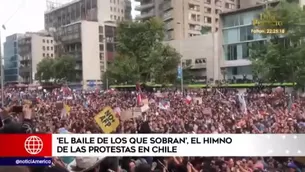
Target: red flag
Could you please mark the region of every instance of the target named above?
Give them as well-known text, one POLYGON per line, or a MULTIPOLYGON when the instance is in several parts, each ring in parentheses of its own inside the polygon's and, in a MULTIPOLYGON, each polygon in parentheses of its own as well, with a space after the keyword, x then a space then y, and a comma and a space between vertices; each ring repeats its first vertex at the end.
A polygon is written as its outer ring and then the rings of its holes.
POLYGON ((141 94, 139 93, 137 93, 137 106, 139 107, 143 105, 142 100, 141 94))
POLYGON ((192 100, 192 98, 188 95, 185 100, 187 104, 190 104, 192 100))
POLYGON ((136 86, 136 91, 138 92, 142 92, 141 89, 141 87, 139 83, 137 83, 136 86))

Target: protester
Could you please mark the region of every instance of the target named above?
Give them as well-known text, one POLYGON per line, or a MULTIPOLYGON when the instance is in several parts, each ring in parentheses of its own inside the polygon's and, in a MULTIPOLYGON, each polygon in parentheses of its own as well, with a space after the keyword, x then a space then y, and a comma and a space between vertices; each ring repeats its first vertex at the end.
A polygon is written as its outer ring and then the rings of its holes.
MULTIPOLYGON (((202 89, 186 90, 185 96, 177 91, 146 92, 145 90, 137 90, 137 92, 110 90, 104 92, 96 91, 76 91, 65 88, 48 91, 44 90, 27 90, 9 89, 5 90, 5 107, 1 111, 1 120, 5 119, 0 133, 103 133, 103 131, 93 118, 108 105, 114 110, 120 122, 114 133, 220 133, 251 133, 255 134, 272 133, 305 133, 305 99, 300 96, 293 96, 285 93, 282 88, 275 91, 258 89, 240 93, 233 89, 202 89), (146 107, 144 112, 136 117, 127 117, 126 113, 135 107, 140 108, 146 107), (23 105, 22 112, 14 112, 12 107, 23 105)), ((299 171, 303 168, 302 164, 287 157, 260 158, 254 157, 243 158, 205 157, 173 157, 169 158, 153 157, 130 158, 110 157, 93 158, 87 157, 54 157, 54 166, 42 170, 45 171, 58 171, 66 169, 70 171, 108 171, 147 172, 151 171, 170 172, 203 172, 238 171, 242 172, 255 171, 299 171)))

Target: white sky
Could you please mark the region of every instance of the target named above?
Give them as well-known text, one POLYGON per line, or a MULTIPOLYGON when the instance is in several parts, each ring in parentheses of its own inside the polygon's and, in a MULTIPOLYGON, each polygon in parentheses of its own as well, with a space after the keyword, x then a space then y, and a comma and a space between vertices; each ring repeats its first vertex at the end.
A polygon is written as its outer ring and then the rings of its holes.
MULTIPOLYGON (((0 0, 0 29, 2 29, 1 25, 5 23, 6 29, 7 30, 1 30, 2 42, 4 42, 6 36, 16 33, 23 33, 27 31, 38 31, 44 29, 44 12, 46 9, 46 0, 0 0)), ((133 17, 136 15, 134 8, 136 4, 135 0, 131 0, 133 9, 132 13, 133 17)), ((58 0, 58 2, 67 1, 65 0, 58 0)))

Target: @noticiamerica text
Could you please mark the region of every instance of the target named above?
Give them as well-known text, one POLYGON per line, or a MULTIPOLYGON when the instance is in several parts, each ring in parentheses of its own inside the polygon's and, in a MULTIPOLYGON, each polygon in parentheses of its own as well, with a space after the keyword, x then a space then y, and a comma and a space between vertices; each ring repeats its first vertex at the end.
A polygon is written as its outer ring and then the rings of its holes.
POLYGON ((29 165, 34 164, 32 165, 38 164, 36 165, 43 164, 50 164, 53 162, 50 160, 45 160, 29 159, 17 159, 15 162, 16 165, 21 165, 26 164, 24 165, 29 165))

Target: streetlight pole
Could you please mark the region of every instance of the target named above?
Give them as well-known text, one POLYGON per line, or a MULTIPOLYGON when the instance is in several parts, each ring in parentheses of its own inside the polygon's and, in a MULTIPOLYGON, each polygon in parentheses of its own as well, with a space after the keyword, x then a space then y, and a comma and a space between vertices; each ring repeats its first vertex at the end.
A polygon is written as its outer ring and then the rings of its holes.
POLYGON ((4 30, 6 30, 5 26, 3 24, 2 27, 0 30, 0 62, 1 78, 1 105, 4 106, 4 73, 3 64, 2 49, 1 33, 2 28, 4 30))
MULTIPOLYGON (((184 84, 183 75, 183 67, 182 58, 181 56, 180 62, 181 74, 181 79, 180 77, 181 84, 180 82, 181 86, 181 90, 183 96, 184 94, 184 87, 183 82, 184 84)), ((181 29, 180 28, 181 36, 181 37, 179 41, 179 51, 180 55, 184 56, 182 54, 182 42, 183 38, 182 40, 183 37, 182 26, 180 22, 177 22, 177 25, 179 25, 181 29)))

